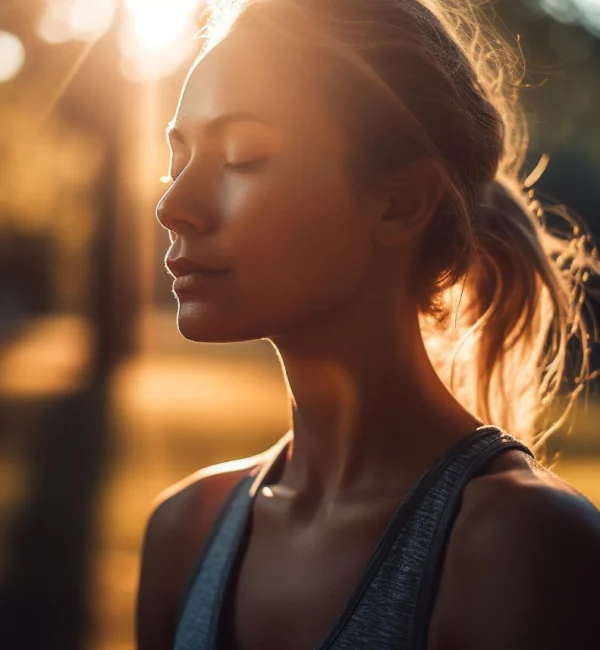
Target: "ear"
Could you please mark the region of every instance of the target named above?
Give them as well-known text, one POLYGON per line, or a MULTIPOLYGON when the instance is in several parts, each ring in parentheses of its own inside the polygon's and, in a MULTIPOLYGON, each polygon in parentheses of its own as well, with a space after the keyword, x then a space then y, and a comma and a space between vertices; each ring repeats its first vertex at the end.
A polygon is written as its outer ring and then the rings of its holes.
POLYGON ((425 228, 435 213, 444 194, 444 186, 439 164, 429 158, 424 157, 408 163, 386 178, 382 186, 387 198, 386 207, 375 224, 373 234, 375 241, 385 246, 391 246, 411 240, 425 228))

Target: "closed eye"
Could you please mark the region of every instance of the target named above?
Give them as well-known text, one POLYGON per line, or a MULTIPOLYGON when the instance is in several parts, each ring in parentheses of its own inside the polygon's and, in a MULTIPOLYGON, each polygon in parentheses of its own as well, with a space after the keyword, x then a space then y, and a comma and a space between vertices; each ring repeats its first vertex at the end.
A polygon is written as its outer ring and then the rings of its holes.
POLYGON ((233 171, 241 172, 248 171, 253 171, 257 170, 265 165, 269 161, 263 158, 263 159, 237 163, 231 163, 227 162, 223 164, 223 167, 229 169, 233 171))
MULTIPOLYGON (((238 172, 241 172, 257 170, 265 165, 268 161, 268 159, 261 159, 257 160, 238 163, 223 163, 222 167, 238 172)), ((174 176, 170 174, 167 174, 160 177, 159 180, 162 184, 172 185, 177 179, 178 175, 174 176)))

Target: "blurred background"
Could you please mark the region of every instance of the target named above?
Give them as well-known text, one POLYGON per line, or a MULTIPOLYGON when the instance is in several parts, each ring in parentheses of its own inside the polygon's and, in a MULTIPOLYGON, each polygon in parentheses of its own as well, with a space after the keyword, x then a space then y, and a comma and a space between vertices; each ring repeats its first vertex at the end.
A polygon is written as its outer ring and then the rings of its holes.
MULTIPOLYGON (((264 342, 208 345, 188 342, 176 330, 176 302, 162 262, 169 239, 154 219, 154 207, 163 189, 159 179, 169 168, 164 129, 173 116, 183 78, 200 44, 193 39, 204 2, 191 0, 1 0, 0 19, 0 645, 11 650, 126 650, 133 649, 133 615, 142 536, 153 498, 166 487, 202 466, 262 452, 287 430, 287 399, 281 371, 271 347, 264 342)), ((548 165, 536 188, 579 214, 598 237, 600 216, 600 0, 515 0, 495 3, 504 30, 518 36, 529 68, 523 95, 531 129, 530 170, 546 153, 548 165)), ((570 436, 563 430, 551 442, 551 452, 560 452, 554 470, 600 505, 600 402, 593 384, 586 404, 581 403, 570 436)))

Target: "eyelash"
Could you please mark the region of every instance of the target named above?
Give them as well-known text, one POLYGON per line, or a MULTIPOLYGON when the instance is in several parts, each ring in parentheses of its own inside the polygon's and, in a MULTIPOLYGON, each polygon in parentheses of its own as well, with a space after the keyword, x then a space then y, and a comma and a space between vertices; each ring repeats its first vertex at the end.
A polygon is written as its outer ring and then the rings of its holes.
POLYGON ((230 169, 234 171, 251 171, 257 169, 262 166, 266 164, 267 159, 257 159, 257 160, 240 163, 224 163, 222 167, 230 169))
MULTIPOLYGON (((258 160, 241 163, 224 163, 222 167, 229 170, 239 172, 252 171, 266 164, 267 159, 260 159, 258 160)), ((160 182, 166 184, 173 184, 177 179, 179 175, 173 176, 169 174, 159 178, 160 182)))

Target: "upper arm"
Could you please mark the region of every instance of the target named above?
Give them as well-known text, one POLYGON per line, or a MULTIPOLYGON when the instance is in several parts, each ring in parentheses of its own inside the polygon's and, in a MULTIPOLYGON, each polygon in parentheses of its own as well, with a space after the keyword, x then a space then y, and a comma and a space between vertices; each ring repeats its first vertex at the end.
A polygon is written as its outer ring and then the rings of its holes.
POLYGON ((455 615, 458 620, 453 637, 454 645, 465 650, 542 650, 585 650, 600 647, 600 512, 582 497, 541 486, 518 486, 507 484, 504 491, 496 492, 493 500, 485 500, 464 519, 456 532, 451 571, 451 581, 456 601, 455 615))
POLYGON ((173 589, 169 588, 168 571, 168 564, 171 560, 176 534, 169 522, 170 508, 168 501, 162 503, 152 512, 145 531, 142 552, 141 568, 136 605, 136 628, 137 646, 139 650, 163 650, 171 646, 174 638, 174 596, 173 589))
POLYGON ((237 481, 256 463, 252 458, 227 464, 230 471, 215 471, 216 466, 204 469, 159 495, 156 505, 147 523, 142 549, 141 567, 136 605, 136 634, 138 650, 165 650, 173 646, 180 602, 199 555, 215 523, 220 510, 229 492, 237 481))
POLYGON ((146 527, 142 549, 141 566, 136 607, 136 633, 138 650, 165 650, 173 645, 178 604, 193 566, 194 559, 204 542, 210 525, 209 516, 215 496, 212 486, 202 479, 182 490, 165 498, 161 494, 158 505, 153 510, 146 527), (206 521, 205 530, 197 527, 197 522, 206 521))

